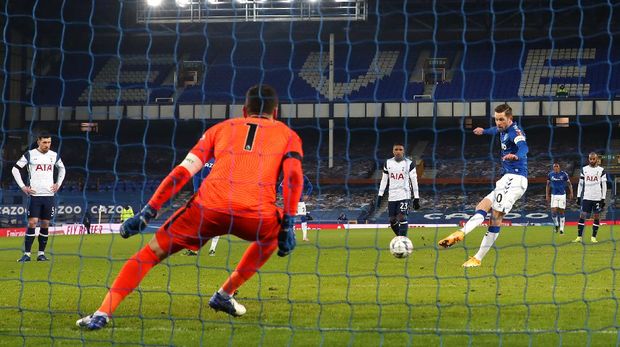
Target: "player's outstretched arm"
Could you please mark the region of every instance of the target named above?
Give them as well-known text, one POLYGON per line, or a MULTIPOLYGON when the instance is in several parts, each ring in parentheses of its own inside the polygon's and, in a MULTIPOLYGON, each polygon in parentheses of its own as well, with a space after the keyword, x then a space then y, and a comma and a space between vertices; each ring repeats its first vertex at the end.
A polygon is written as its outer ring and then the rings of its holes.
POLYGON ((121 226, 120 233, 124 239, 144 231, 150 220, 156 218, 158 210, 173 196, 181 190, 191 177, 201 170, 204 164, 196 155, 189 153, 180 165, 176 166, 161 183, 147 204, 139 213, 125 221, 121 226))
POLYGON ((281 227, 278 236, 278 256, 283 257, 289 255, 296 246, 295 233, 294 234, 295 217, 297 210, 297 204, 302 194, 304 181, 300 158, 292 156, 285 159, 283 163, 283 179, 282 183, 284 206, 284 215, 281 223, 281 227))
POLYGON ((480 127, 478 127, 474 129, 473 132, 475 135, 493 135, 497 133, 497 127, 493 127, 485 129, 480 127))

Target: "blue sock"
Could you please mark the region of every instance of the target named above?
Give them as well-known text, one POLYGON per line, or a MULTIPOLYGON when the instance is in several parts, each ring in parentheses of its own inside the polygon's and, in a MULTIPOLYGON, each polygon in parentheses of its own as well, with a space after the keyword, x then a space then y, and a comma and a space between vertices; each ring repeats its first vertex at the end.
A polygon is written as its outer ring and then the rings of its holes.
POLYGON ((489 226, 488 228, 488 232, 493 233, 498 233, 500 232, 500 228, 502 227, 499 226, 489 226))
POLYGON ((552 220, 555 227, 558 227, 559 225, 559 218, 557 213, 552 212, 551 215, 552 220))
POLYGON ((487 212, 483 210, 477 210, 476 209, 475 214, 479 214, 483 216, 485 219, 487 215, 487 212))

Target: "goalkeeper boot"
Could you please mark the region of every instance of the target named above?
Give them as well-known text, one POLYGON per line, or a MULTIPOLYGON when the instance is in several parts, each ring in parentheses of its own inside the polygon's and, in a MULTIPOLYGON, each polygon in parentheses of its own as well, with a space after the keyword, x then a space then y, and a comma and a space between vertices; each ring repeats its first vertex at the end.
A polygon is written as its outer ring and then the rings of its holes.
POLYGON ((39 261, 49 261, 49 257, 48 259, 44 254, 40 254, 40 256, 39 254, 36 260, 39 261))
POLYGON ((592 236, 591 239, 591 243, 598 243, 598 239, 597 241, 596 237, 592 236))
POLYGON ((198 252, 188 249, 183 253, 183 255, 188 256, 197 256, 198 254, 198 252))
POLYGON ((230 315, 235 317, 239 317, 245 314, 246 310, 244 306, 238 303, 233 297, 227 298, 223 295, 218 292, 216 292, 209 301, 209 306, 216 311, 222 311, 230 315))
POLYGON ((464 263, 463 264, 462 266, 467 268, 474 267, 480 267, 481 265, 481 260, 479 260, 476 258, 472 256, 464 263))
POLYGON ((438 242, 438 245, 444 248, 448 248, 459 242, 461 242, 464 238, 465 234, 461 231, 456 231, 447 237, 443 239, 438 242))
POLYGON ((29 262, 31 261, 31 257, 29 255, 25 254, 23 254, 22 257, 17 260, 17 262, 29 262))
POLYGON ((98 330, 104 327, 109 321, 108 315, 102 312, 97 311, 93 314, 82 318, 77 320, 76 323, 77 327, 87 328, 90 330, 98 330))
POLYGON ((572 243, 579 243, 583 242, 582 239, 581 235, 580 237, 579 235, 577 238, 572 241, 572 243))
POLYGON ((215 250, 210 250, 208 254, 210 256, 215 256, 215 250))

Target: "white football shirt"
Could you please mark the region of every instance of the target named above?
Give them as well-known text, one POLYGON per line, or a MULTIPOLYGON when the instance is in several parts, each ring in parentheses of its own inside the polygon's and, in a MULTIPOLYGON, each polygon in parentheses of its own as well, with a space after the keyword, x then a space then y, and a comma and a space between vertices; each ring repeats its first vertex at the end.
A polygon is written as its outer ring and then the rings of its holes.
POLYGON ((45 153, 41 153, 37 148, 30 150, 20 157, 12 171, 15 180, 20 188, 23 188, 25 185, 18 170, 27 165, 30 186, 35 192, 32 196, 53 196, 55 193, 50 189, 54 183, 53 177, 54 173, 54 167, 58 168, 57 184, 60 188, 65 176, 65 168, 63 163, 56 152, 49 150, 45 153))
POLYGON ((406 158, 400 161, 396 161, 395 158, 389 158, 384 164, 382 177, 378 194, 379 196, 383 196, 384 192, 388 187, 389 201, 393 201, 408 200, 412 198, 412 191, 414 198, 419 198, 417 175, 415 164, 412 160, 406 158))
POLYGON ((578 188, 577 196, 582 198, 584 200, 599 201, 605 199, 607 188, 607 177, 604 168, 599 166, 593 167, 587 165, 582 168, 578 188))

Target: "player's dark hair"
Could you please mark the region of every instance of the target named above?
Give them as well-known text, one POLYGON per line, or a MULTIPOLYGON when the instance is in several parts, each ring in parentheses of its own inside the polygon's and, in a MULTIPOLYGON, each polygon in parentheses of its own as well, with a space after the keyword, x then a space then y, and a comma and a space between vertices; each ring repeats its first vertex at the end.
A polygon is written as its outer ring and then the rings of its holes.
POLYGON ((51 134, 45 131, 41 132, 37 135, 37 140, 39 140, 43 138, 51 138, 51 134))
POLYGON ((260 85, 256 85, 252 87, 247 91, 246 96, 245 105, 247 113, 256 115, 267 114, 271 114, 277 107, 279 102, 277 93, 274 88, 266 84, 262 84, 260 85))
POLYGON ((394 142, 393 147, 398 146, 403 146, 401 147, 405 148, 404 144, 401 142, 394 142))
POLYGON ((513 116, 512 112, 512 108, 507 104, 502 104, 497 106, 496 106, 494 110, 497 113, 505 113, 506 116, 511 117, 513 116))

